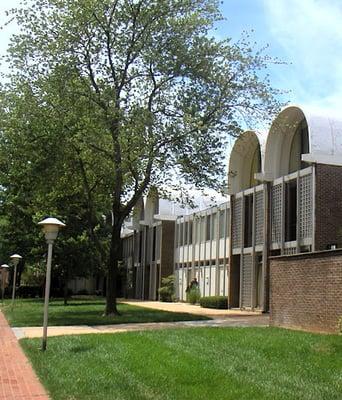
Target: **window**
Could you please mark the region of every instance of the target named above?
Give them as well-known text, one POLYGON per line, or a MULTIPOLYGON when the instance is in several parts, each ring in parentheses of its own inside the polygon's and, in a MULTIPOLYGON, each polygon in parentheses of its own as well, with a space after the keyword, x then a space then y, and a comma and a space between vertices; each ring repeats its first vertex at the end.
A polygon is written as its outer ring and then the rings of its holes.
POLYGON ((297 180, 293 180, 285 184, 285 241, 296 241, 297 214, 297 180))
POLYGON ((187 245, 188 243, 188 222, 185 222, 184 225, 184 244, 187 245))
POLYGON ((184 224, 182 223, 180 223, 179 226, 179 245, 182 246, 183 246, 183 228, 184 224))
POLYGON ((211 215, 211 239, 214 240, 217 238, 217 213, 211 215))
POLYGON ((211 215, 208 215, 206 219, 206 238, 205 236, 206 241, 210 240, 211 236, 211 215))
POLYGON ((253 194, 252 194, 245 197, 245 209, 244 230, 244 247, 251 247, 252 245, 252 241, 253 221, 253 194))
POLYGON ((227 216, 226 214, 226 237, 229 237, 230 233, 230 209, 227 209, 226 212, 227 216))
POLYGON ((199 243, 201 239, 201 223, 200 218, 197 217, 195 221, 195 225, 196 239, 195 237, 196 243, 199 243))
POLYGON ((225 232, 229 231, 228 230, 226 226, 225 228, 225 211, 223 210, 222 209, 219 213, 219 239, 224 238, 225 232))
POLYGON ((204 215, 202 218, 201 216, 200 222, 201 220, 200 224, 201 228, 201 237, 200 241, 203 242, 205 241, 206 233, 206 218, 204 215))
POLYGON ((152 248, 152 261, 155 261, 156 257, 156 247, 157 245, 156 240, 156 236, 157 232, 156 231, 156 227, 153 227, 153 231, 152 248))
POLYGON ((142 261, 142 249, 143 245, 142 236, 142 232, 141 230, 138 234, 139 240, 138 238, 139 242, 139 263, 143 262, 142 261))
POLYGON ((192 244, 193 240, 193 221, 189 221, 189 231, 188 244, 192 244))

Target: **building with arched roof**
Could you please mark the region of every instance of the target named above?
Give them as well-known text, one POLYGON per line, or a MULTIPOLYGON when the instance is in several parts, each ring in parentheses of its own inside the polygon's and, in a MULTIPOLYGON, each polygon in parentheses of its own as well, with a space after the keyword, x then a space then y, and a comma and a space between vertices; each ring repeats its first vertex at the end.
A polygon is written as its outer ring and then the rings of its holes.
POLYGON ((228 177, 228 191, 230 195, 252 187, 257 184, 257 174, 261 173, 264 156, 264 140, 265 135, 259 134, 253 131, 244 131, 239 137, 232 148, 229 160, 228 177))
MULTIPOLYGON (((187 290, 192 279, 196 276, 202 296, 227 295, 230 308, 269 310, 269 261, 272 256, 298 254, 342 246, 342 121, 325 115, 315 115, 300 107, 293 105, 284 108, 274 119, 267 134, 249 130, 242 133, 236 140, 230 155, 228 170, 228 200, 215 206, 192 212, 168 217, 170 224, 174 226, 174 241, 173 261, 176 280, 176 294, 179 299, 185 301, 187 297, 187 290)), ((156 287, 149 278, 149 290, 140 290, 140 298, 157 298, 156 287)), ((154 224, 152 216, 156 209, 151 214, 145 212, 144 220, 149 219, 148 225, 154 224)))
POLYGON ((272 123, 267 139, 264 171, 266 175, 274 179, 307 167, 311 163, 320 163, 332 165, 341 165, 342 161, 342 121, 326 116, 314 115, 297 106, 288 106, 282 110, 272 123))
POLYGON ((340 231, 342 227, 342 216, 341 211, 330 212, 331 208, 341 203, 342 153, 342 122, 330 117, 313 115, 297 106, 288 106, 281 111, 272 123, 266 139, 261 164, 261 171, 254 175, 255 181, 253 185, 246 185, 248 173, 251 169, 252 142, 256 147, 256 139, 250 133, 246 140, 238 139, 231 153, 230 166, 236 164, 240 166, 240 180, 231 184, 231 227, 232 231, 231 252, 229 258, 230 269, 229 284, 229 303, 233 307, 268 309, 268 264, 269 256, 292 254, 325 249, 339 244, 340 231), (237 164, 236 152, 243 155, 237 164))

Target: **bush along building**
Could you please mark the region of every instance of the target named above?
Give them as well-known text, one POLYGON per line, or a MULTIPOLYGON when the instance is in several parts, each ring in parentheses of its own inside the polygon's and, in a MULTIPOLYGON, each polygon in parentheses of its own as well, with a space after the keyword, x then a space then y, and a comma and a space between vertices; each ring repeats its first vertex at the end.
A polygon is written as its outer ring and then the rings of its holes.
MULTIPOLYGON (((133 227, 133 232, 124 238, 124 255, 131 279, 131 293, 133 297, 148 299, 158 299, 157 290, 160 285, 161 277, 173 271, 176 278, 176 297, 182 301, 186 301, 186 289, 193 278, 197 278, 202 296, 224 295, 228 297, 228 307, 268 311, 270 302, 270 281, 273 266, 281 259, 300 254, 318 252, 341 247, 342 223, 342 121, 324 116, 313 116, 297 106, 288 106, 274 120, 267 135, 246 130, 236 141, 232 149, 229 162, 228 181, 229 200, 214 207, 184 215, 173 213, 164 216, 151 213, 149 219, 144 218, 133 227)), ((342 292, 342 280, 337 279, 342 292)), ((291 286, 289 278, 285 284, 291 286)))

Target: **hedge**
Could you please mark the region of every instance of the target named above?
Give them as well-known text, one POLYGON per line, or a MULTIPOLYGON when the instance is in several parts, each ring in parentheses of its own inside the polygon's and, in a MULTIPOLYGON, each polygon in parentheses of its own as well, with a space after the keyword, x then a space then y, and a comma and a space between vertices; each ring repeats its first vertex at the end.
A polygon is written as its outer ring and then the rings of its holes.
POLYGON ((16 295, 22 298, 34 298, 39 297, 39 298, 43 297, 43 287, 39 286, 35 286, 23 285, 24 286, 20 286, 16 291, 16 295))
POLYGON ((200 306, 206 308, 223 309, 227 309, 228 307, 228 298, 225 296, 206 296, 208 297, 204 297, 200 298, 200 306))

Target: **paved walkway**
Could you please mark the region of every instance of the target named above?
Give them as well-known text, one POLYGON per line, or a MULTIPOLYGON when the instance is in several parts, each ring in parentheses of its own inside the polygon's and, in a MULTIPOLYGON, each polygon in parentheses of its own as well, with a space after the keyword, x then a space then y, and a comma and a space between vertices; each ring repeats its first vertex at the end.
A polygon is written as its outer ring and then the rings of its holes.
MULTIPOLYGON (((105 325, 83 326, 53 326, 48 328, 48 336, 76 335, 83 334, 95 334, 127 332, 132 331, 150 330, 195 327, 247 327, 254 326, 265 327, 269 325, 269 316, 259 315, 257 316, 245 316, 222 318, 217 318, 212 320, 198 321, 157 322, 153 323, 135 323, 125 324, 105 325)), ((41 337, 42 333, 42 327, 22 327, 20 328, 12 328, 17 338, 32 338, 41 337)))
MULTIPOLYGON (((117 333, 121 332, 149 330, 197 327, 245 327, 254 326, 265 327, 269 325, 269 316, 264 314, 247 311, 206 309, 184 303, 167 303, 152 301, 120 301, 121 302, 139 306, 167 311, 189 313, 197 315, 206 316, 213 319, 202 321, 188 321, 166 322, 144 323, 136 323, 105 325, 98 325, 90 326, 86 325, 80 326, 52 326, 48 328, 48 336, 74 335, 83 334, 117 333)), ((29 338, 42 337, 42 327, 22 327, 20 328, 12 328, 17 338, 29 338)))
POLYGON ((34 372, 28 360, 24 354, 17 341, 3 314, 0 311, 0 400, 48 400, 49 398, 34 372))
POLYGON ((122 303, 149 308, 173 312, 188 313, 205 316, 212 318, 228 318, 234 316, 253 316, 260 315, 262 312, 247 311, 243 311, 239 309, 217 309, 203 308, 198 305, 192 305, 188 303, 176 302, 145 301, 139 300, 128 300, 120 299, 120 303, 122 303))

